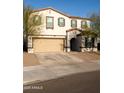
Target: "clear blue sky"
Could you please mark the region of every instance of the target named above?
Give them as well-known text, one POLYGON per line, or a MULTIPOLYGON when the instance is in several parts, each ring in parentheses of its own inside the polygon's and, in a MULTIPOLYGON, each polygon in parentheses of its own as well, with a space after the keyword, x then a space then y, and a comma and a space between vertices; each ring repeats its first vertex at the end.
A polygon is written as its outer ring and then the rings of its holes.
POLYGON ((29 5, 33 7, 35 9, 50 7, 52 7, 61 11, 68 14, 75 16, 88 17, 86 16, 91 14, 90 13, 94 12, 99 13, 100 9, 100 0, 24 0, 24 5, 29 5))

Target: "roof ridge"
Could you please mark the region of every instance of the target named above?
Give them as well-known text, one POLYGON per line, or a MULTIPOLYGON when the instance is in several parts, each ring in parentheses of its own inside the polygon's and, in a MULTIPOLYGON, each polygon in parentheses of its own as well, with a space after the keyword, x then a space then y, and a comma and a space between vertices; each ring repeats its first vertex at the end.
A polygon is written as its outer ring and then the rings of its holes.
POLYGON ((70 18, 85 19, 90 20, 90 18, 85 18, 78 16, 72 16, 68 14, 62 12, 52 7, 45 7, 47 8, 34 9, 33 12, 43 11, 44 10, 51 9, 61 14, 70 18))

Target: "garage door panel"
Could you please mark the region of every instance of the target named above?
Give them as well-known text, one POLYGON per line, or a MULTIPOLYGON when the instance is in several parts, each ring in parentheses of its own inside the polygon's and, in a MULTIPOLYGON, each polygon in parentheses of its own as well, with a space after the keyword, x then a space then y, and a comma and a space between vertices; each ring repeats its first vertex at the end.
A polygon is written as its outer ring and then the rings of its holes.
POLYGON ((33 46, 34 52, 56 52, 63 51, 63 46, 64 42, 63 44, 63 39, 34 39, 33 42, 33 46))

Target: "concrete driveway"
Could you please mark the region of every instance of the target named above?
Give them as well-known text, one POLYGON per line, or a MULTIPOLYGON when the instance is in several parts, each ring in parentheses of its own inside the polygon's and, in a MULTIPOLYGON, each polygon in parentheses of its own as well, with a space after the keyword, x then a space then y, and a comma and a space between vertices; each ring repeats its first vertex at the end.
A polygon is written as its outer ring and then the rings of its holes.
POLYGON ((98 59, 90 60, 87 61, 86 59, 84 60, 78 56, 75 55, 75 53, 69 54, 70 53, 65 53, 61 52, 63 53, 38 53, 34 54, 38 60, 39 64, 35 66, 34 65, 30 66, 27 67, 27 66, 24 67, 24 71, 23 75, 24 81, 24 85, 30 84, 30 83, 46 81, 48 80, 55 79, 59 78, 63 76, 75 74, 80 73, 86 72, 90 72, 99 70, 99 64, 98 59))

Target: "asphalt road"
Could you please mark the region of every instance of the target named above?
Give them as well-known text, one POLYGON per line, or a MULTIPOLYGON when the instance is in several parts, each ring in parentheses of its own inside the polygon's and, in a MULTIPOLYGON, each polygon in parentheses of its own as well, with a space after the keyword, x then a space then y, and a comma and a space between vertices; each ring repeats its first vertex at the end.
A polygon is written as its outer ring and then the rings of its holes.
POLYGON ((67 76, 62 77, 60 78, 47 81, 42 82, 38 81, 40 82, 31 83, 33 84, 24 85, 24 92, 22 93, 100 93, 100 71, 91 71, 93 72, 88 72, 75 74, 67 76))

